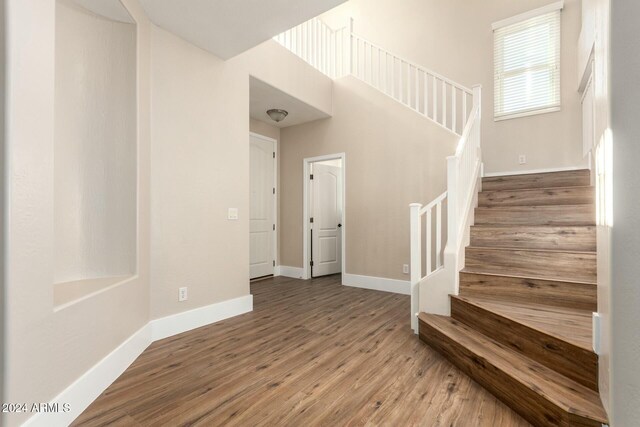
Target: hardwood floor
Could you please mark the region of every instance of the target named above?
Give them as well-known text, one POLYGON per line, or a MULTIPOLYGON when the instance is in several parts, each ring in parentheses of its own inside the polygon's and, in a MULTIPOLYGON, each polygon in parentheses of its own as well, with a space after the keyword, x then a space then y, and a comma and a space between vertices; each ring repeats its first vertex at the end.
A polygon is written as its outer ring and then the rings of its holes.
POLYGON ((278 277, 251 284, 254 303, 253 312, 155 342, 73 423, 77 426, 160 426, 194 425, 281 426, 343 425, 428 426, 529 426, 527 422, 421 341, 409 330, 409 296, 340 286, 338 275, 307 281, 278 277))

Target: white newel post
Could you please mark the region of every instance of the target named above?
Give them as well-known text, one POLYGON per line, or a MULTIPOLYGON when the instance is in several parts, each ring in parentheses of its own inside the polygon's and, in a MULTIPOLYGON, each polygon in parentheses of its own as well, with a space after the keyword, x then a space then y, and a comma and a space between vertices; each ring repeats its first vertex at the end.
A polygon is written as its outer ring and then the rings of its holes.
POLYGON ((482 119, 481 121, 482 113, 481 107, 482 93, 482 85, 476 85, 472 87, 473 93, 473 104, 474 110, 477 106, 478 110, 478 114, 476 120, 474 141, 477 146, 477 157, 481 162, 481 143, 480 145, 481 137, 481 127, 482 119))
POLYGON ((421 244, 422 236, 421 229, 420 212, 422 205, 418 203, 412 203, 410 206, 410 270, 411 292, 411 326, 415 333, 418 334, 418 322, 417 315, 419 311, 419 288, 422 275, 421 268, 421 244))
POLYGON ((447 245, 453 245, 450 247, 454 248, 457 246, 458 236, 459 215, 458 211, 459 189, 458 176, 459 162, 459 158, 455 156, 449 156, 447 159, 447 190, 448 194, 447 207, 447 245))

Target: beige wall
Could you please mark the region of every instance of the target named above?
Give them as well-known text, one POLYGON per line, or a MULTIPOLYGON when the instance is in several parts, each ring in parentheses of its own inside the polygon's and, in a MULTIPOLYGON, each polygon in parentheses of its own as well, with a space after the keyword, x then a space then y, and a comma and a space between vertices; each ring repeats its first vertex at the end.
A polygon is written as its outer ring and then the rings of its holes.
MULTIPOLYGON (((7 140, 10 150, 8 178, 9 200, 8 250, 7 375, 7 402, 48 402, 150 320, 248 294, 248 242, 249 106, 249 78, 250 74, 329 114, 332 108, 332 81, 314 70, 271 40, 226 63, 149 23, 137 0, 122 1, 137 22, 137 224, 137 276, 132 280, 57 311, 53 311, 54 253, 53 189, 54 115, 55 0, 10 0, 8 78, 7 106, 10 111, 7 140), (177 292, 179 286, 189 286, 189 301, 178 305, 177 292), (240 221, 226 221, 228 207, 240 208, 240 221)), ((27 418, 27 413, 7 416, 7 425, 18 425, 27 418)))
POLYGON ((580 0, 566 0, 562 18, 561 82, 562 86, 562 111, 523 118, 493 122, 493 39, 491 23, 548 4, 553 0, 402 0, 352 0, 323 15, 323 19, 334 28, 343 25, 345 17, 354 17, 354 32, 396 54, 468 86, 480 83, 483 87, 483 159, 486 173, 584 165, 581 150, 581 113, 577 88, 577 42, 580 29, 580 0), (527 155, 527 165, 518 165, 519 154, 527 155))
POLYGON ((280 139, 280 128, 274 126, 258 120, 254 119, 250 119, 250 131, 267 137, 272 138, 279 142, 280 139))
MULTIPOLYGON (((146 323, 149 319, 148 232, 149 170, 148 93, 148 23, 135 3, 125 0, 124 4, 133 5, 132 15, 138 22, 138 115, 140 119, 137 138, 139 156, 138 169, 138 275, 135 279, 59 311, 53 312, 54 231, 53 220, 54 77, 55 0, 9 0, 7 19, 9 38, 7 61, 8 86, 7 107, 10 113, 7 123, 8 164, 7 179, 8 196, 7 277, 8 306, 7 315, 6 389, 5 402, 47 402, 69 385, 146 323)), ((4 414, 7 426, 21 424, 30 414, 4 414)))
POLYGON ((249 294, 249 225, 248 221, 249 185, 249 74, 329 114, 332 107, 332 81, 314 70, 273 41, 269 41, 231 60, 225 62, 162 29, 154 27, 152 41, 152 171, 152 271, 151 318, 157 318, 249 294), (187 286, 190 300, 178 303, 178 287, 187 286), (227 209, 239 208, 239 220, 227 221, 227 209))
POLYGON ((249 294, 247 253, 248 237, 248 148, 248 76, 242 76, 218 58, 157 27, 152 28, 152 137, 151 162, 152 166, 151 217, 152 284, 151 303, 152 319, 249 294), (240 220, 227 221, 227 210, 231 206, 239 209, 240 220), (188 286, 189 301, 178 302, 178 287, 188 286))
POLYGON ((303 158, 345 152, 346 156, 346 266, 343 271, 347 273, 406 280, 409 276, 402 274, 402 264, 409 264, 409 204, 413 202, 425 203, 441 193, 445 188, 445 156, 453 154, 457 141, 451 134, 351 76, 334 82, 334 118, 283 128, 281 132, 281 187, 280 212, 282 224, 280 230, 281 252, 281 264, 294 267, 302 267, 303 158))
POLYGON ((135 25, 116 22, 100 17, 79 7, 70 0, 58 0, 56 11, 54 178, 54 222, 55 256, 54 279, 56 283, 112 276, 132 275, 135 271, 136 225, 136 31, 135 25))

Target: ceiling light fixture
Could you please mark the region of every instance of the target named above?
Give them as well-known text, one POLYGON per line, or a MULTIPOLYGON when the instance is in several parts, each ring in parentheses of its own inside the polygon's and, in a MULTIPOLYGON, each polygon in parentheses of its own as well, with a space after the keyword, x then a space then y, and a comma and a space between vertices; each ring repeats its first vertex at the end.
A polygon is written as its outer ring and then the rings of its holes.
POLYGON ((267 113, 270 118, 276 122, 280 122, 280 121, 284 120, 288 113, 286 110, 280 109, 271 109, 267 111, 267 113))

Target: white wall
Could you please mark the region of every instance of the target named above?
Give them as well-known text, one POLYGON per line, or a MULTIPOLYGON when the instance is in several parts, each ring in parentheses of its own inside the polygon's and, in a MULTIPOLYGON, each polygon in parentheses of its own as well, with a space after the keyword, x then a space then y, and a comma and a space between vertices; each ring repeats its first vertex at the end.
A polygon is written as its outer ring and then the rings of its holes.
POLYGON ((348 16, 354 17, 354 32, 393 53, 432 70, 469 87, 481 83, 483 87, 483 148, 485 173, 580 166, 586 165, 581 152, 581 114, 580 101, 577 91, 577 44, 581 20, 580 0, 565 0, 565 7, 562 13, 561 82, 562 111, 497 122, 493 122, 493 42, 492 23, 551 3, 552 0, 372 0, 351 0, 323 15, 322 19, 334 28, 342 26, 348 16), (517 157, 521 154, 527 155, 527 163, 519 166, 517 157))
MULTIPOLYGON (((138 273, 132 280, 58 311, 53 310, 53 294, 55 250, 54 241, 54 168, 55 10, 56 2, 52 0, 7 0, 8 47, 7 52, 7 164, 7 206, 8 220, 6 241, 7 271, 6 277, 7 295, 5 402, 48 402, 149 321, 149 238, 148 234, 149 202, 149 95, 148 86, 149 23, 132 0, 125 0, 137 22, 137 115, 140 120, 137 127, 138 172, 137 189, 137 209, 138 273)), ((30 414, 3 414, 5 424, 10 426, 20 425, 30 414)))
MULTIPOLYGON (((592 51, 594 64, 593 79, 595 95, 595 137, 597 145, 604 146, 607 142, 607 136, 611 126, 610 117, 610 23, 610 0, 585 0, 582 5, 583 9, 583 19, 580 41, 577 46, 578 50, 578 55, 581 60, 577 77, 581 79, 589 65, 588 61, 592 51)), ((613 390, 611 365, 612 361, 612 341, 611 296, 612 289, 611 272, 611 235, 612 231, 611 224, 601 218, 597 225, 597 266, 598 288, 598 311, 601 321, 601 325, 599 361, 599 388, 603 405, 611 417, 612 411, 612 394, 613 390)), ((611 200, 610 195, 599 193, 597 204, 598 210, 605 209, 611 200)), ((605 167, 604 173, 609 175, 612 171, 605 167)))
MULTIPOLYGON (((6 169, 5 156, 5 93, 6 89, 5 80, 5 0, 0 0, 0 104, 0 169, 3 171, 0 174, 0 324, 0 402, 5 402, 4 395, 6 374, 5 369, 5 330, 6 326, 5 309, 5 205, 5 173, 6 169)), ((2 421, 0 417, 0 426, 2 421)))
POLYGON ((101 277, 129 275, 135 273, 136 227, 136 30, 135 25, 114 22, 91 13, 77 6, 69 0, 58 0, 56 10, 54 178, 54 228, 55 250, 54 283, 101 277))
POLYGON ((640 216, 637 211, 640 204, 640 123, 639 119, 640 103, 640 45, 637 38, 638 23, 640 19, 640 4, 635 0, 612 0, 611 4, 610 75, 611 101, 611 127, 613 138, 613 223, 611 230, 611 275, 610 308, 611 334, 611 385, 610 420, 613 427, 633 426, 638 424, 640 417, 640 288, 639 282, 640 270, 638 263, 640 257, 640 216))

